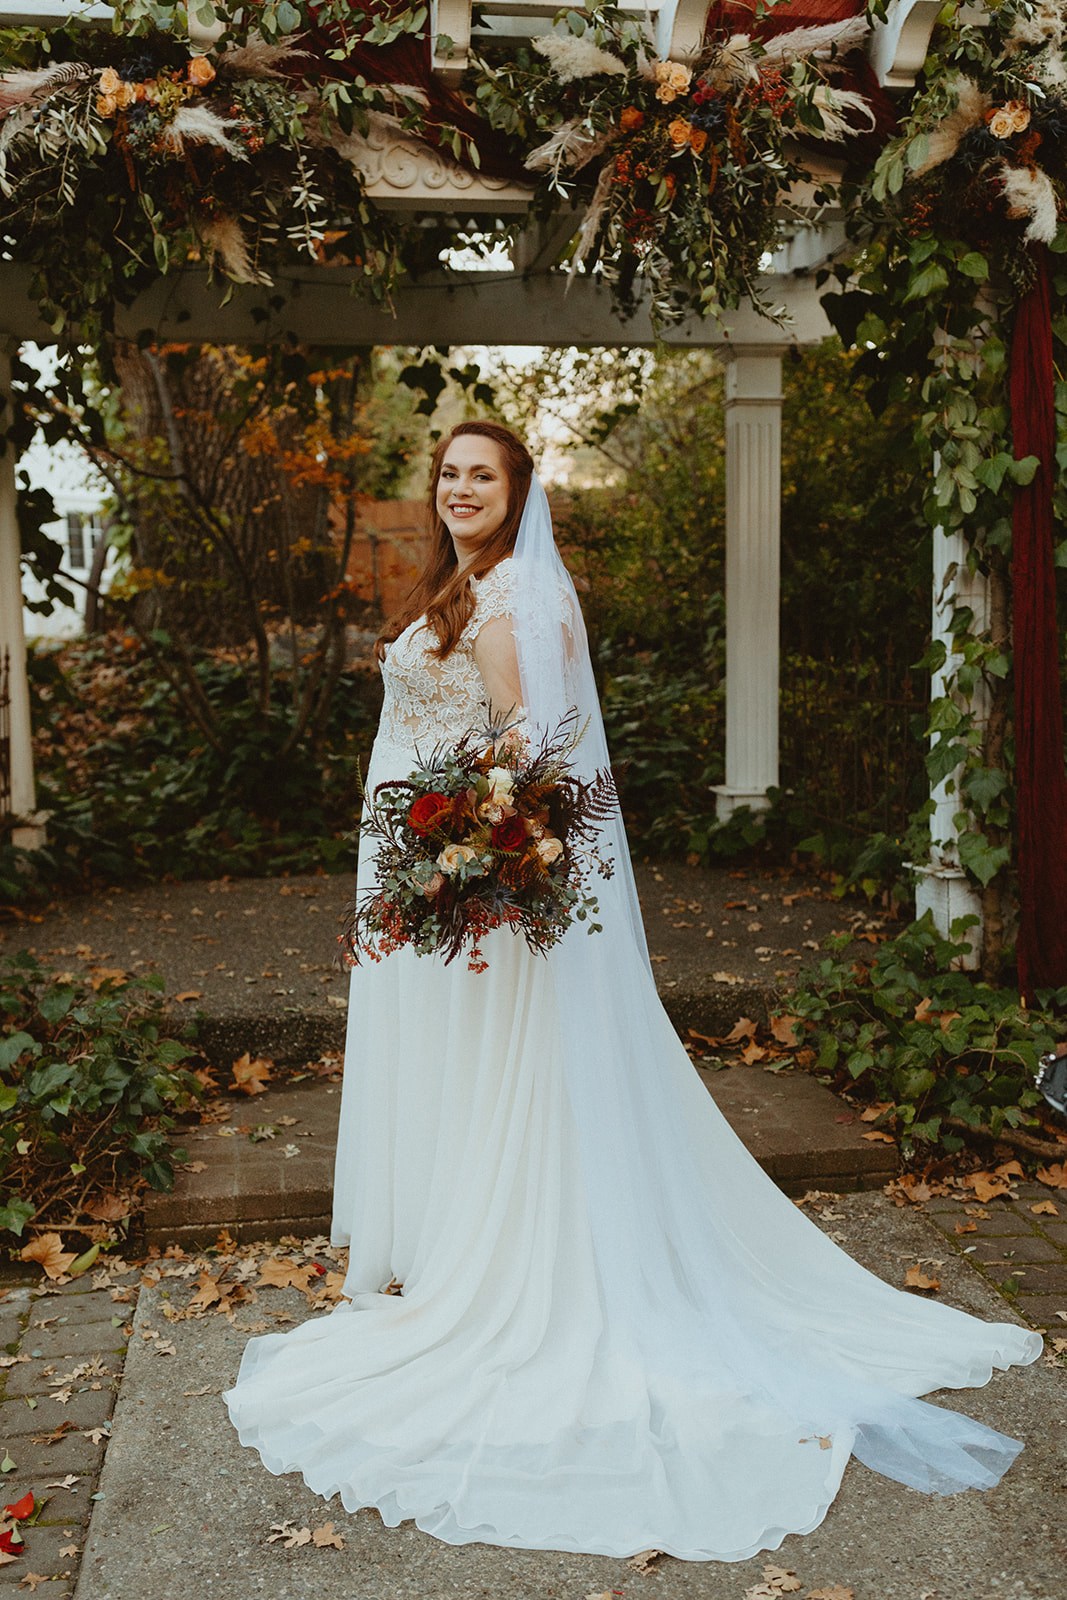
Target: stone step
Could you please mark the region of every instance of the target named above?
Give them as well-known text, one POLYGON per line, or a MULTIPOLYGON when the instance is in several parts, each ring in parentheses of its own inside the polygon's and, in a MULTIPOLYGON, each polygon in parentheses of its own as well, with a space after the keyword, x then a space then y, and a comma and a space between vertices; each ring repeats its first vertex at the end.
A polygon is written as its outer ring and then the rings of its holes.
MULTIPOLYGON (((271 1090, 235 1103, 227 1122, 196 1127, 181 1137, 193 1170, 181 1169, 170 1195, 150 1191, 146 1200, 146 1241, 161 1248, 173 1243, 196 1249, 212 1244, 223 1228, 238 1242, 329 1232, 340 1085, 319 1081, 271 1090), (250 1136, 258 1125, 275 1128, 274 1136, 254 1142, 250 1136)), ((696 1069, 722 1112, 759 1163, 785 1193, 796 1196, 812 1188, 842 1193, 881 1187, 898 1170, 896 1147, 862 1140, 858 1125, 837 1120, 851 1114, 843 1103, 806 1073, 772 1073, 739 1064, 721 1072, 696 1069)))

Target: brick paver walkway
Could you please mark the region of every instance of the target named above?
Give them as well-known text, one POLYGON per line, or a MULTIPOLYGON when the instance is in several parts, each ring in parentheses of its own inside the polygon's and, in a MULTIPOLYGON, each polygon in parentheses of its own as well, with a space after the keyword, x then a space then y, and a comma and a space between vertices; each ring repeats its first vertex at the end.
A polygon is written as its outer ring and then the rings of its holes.
POLYGON ((946 1197, 927 1201, 925 1209, 931 1220, 966 1257, 972 1266, 1034 1325, 1067 1338, 1067 1191, 1056 1191, 1040 1183, 1020 1180, 1008 1195, 982 1203, 962 1192, 958 1199, 946 1197), (1045 1208, 1055 1206, 1055 1216, 1045 1208))
POLYGON ((19 1524, 25 1547, 18 1561, 0 1565, 0 1590, 28 1592, 23 1583, 27 1573, 71 1576, 69 1586, 48 1588, 50 1600, 59 1600, 73 1588, 105 1453, 136 1300, 138 1276, 132 1269, 116 1300, 108 1289, 93 1286, 91 1274, 58 1287, 17 1285, 0 1291, 0 1460, 7 1465, 0 1478, 0 1510, 19 1501, 30 1489, 36 1502, 32 1520, 19 1524))

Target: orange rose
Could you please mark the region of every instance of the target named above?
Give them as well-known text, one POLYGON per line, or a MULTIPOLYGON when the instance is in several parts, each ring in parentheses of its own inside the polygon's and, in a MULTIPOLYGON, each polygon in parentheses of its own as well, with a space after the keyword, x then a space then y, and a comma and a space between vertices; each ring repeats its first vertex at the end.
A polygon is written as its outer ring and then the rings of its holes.
POLYGON ((690 137, 693 131, 691 124, 683 118, 679 117, 670 122, 667 130, 673 144, 679 148, 684 146, 690 142, 690 137))
POLYGON ((643 126, 645 119, 644 113, 635 107, 627 107, 622 112, 620 118, 620 128, 625 132, 635 132, 643 126))
POLYGON ((188 82, 198 87, 203 87, 212 81, 216 75, 214 68, 205 56, 196 56, 190 60, 187 70, 188 82))
POLYGON ((693 127, 690 127, 689 142, 691 147, 696 155, 701 154, 707 143, 708 135, 706 130, 693 127))

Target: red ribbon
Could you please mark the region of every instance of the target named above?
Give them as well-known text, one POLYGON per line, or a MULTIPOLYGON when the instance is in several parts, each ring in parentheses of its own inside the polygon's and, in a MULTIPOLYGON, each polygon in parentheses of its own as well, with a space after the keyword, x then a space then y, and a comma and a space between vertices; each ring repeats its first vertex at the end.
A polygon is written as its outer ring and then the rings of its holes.
POLYGON ((1018 872, 1020 915, 1017 950, 1019 986, 1025 1001, 1032 1004, 1035 989, 1067 986, 1067 797, 1053 554, 1053 496, 1056 438, 1051 320, 1047 248, 1036 244, 1032 252, 1037 278, 1018 306, 1011 355, 1010 392, 1015 458, 1036 455, 1041 464, 1030 485, 1016 489, 1013 514, 1013 620, 1018 872))

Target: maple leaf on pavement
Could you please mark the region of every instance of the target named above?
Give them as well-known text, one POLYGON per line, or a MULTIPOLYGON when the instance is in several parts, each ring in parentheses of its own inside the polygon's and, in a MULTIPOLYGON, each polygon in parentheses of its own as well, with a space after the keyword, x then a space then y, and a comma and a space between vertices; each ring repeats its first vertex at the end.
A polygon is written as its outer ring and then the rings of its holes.
POLYGON ((75 1252, 63 1252, 61 1236, 53 1231, 38 1236, 27 1244, 20 1253, 20 1259, 24 1261, 35 1261, 41 1264, 46 1276, 51 1280, 56 1280, 63 1276, 76 1258, 75 1252))
POLYGON ((219 1288, 219 1281, 223 1274, 214 1277, 206 1270, 202 1270, 199 1275, 197 1292, 190 1301, 188 1309, 206 1309, 216 1302, 224 1299, 225 1292, 219 1288))
POLYGON ((232 1065, 233 1081, 230 1087, 250 1095, 265 1092, 274 1067, 274 1061, 260 1057, 252 1059, 247 1051, 232 1065))
POLYGON ((344 1542, 342 1536, 334 1531, 334 1525, 331 1521, 312 1531, 312 1541, 317 1548, 333 1547, 339 1550, 344 1549, 344 1542))
POLYGON ((775 1565, 768 1565, 763 1568, 764 1579, 777 1586, 779 1592, 784 1593, 795 1592, 801 1588, 801 1583, 792 1569, 784 1569, 775 1565))
POLYGON ((305 1265, 272 1257, 262 1264, 260 1275, 255 1286, 294 1287, 306 1293, 310 1279, 315 1273, 314 1265, 305 1265))
POLYGON ((924 1292, 936 1293, 941 1287, 940 1280, 934 1277, 929 1277, 923 1273, 921 1265, 916 1265, 909 1268, 905 1276, 905 1286, 924 1292))

